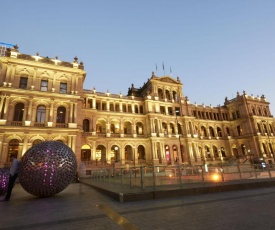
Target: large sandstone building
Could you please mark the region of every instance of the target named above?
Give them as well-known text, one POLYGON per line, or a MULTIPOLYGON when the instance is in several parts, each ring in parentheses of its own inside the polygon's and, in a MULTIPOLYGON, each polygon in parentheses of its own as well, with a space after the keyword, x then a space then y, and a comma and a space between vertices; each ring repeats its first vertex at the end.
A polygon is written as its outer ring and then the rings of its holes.
POLYGON ((268 164, 274 162, 274 119, 270 112, 269 103, 264 96, 249 96, 244 91, 231 100, 226 98, 223 105, 216 107, 203 105, 191 104, 189 100, 183 93, 183 85, 179 78, 175 79, 169 76, 155 76, 154 72, 145 84, 139 88, 130 87, 127 95, 98 92, 94 89, 82 89, 86 74, 83 63, 76 58, 71 62, 65 62, 55 58, 43 57, 38 54, 34 55, 21 54, 16 46, 6 50, 6 55, 0 58, 0 167, 8 163, 8 155, 15 152, 20 158, 28 148, 42 141, 51 140, 61 141, 70 147, 75 152, 79 165, 84 162, 94 165, 119 163, 122 167, 127 164, 134 165, 148 165, 201 164, 205 163, 212 164, 229 162, 236 159, 243 162, 255 157, 263 157, 268 164))

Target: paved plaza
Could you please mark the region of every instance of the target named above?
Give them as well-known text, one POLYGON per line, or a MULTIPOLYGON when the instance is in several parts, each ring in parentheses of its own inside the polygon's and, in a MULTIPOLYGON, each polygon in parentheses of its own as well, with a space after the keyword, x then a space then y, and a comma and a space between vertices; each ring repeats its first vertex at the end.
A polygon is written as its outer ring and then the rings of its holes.
MULTIPOLYGON (((65 190, 53 197, 47 198, 38 198, 31 195, 24 191, 20 184, 16 184, 10 202, 0 202, 0 229, 67 229, 91 229, 95 230, 104 229, 142 229, 146 230, 159 229, 183 229, 187 230, 214 229, 233 230, 273 229, 275 225, 275 187, 262 188, 245 190, 184 196, 180 197, 140 201, 136 201, 124 203, 119 202, 97 191, 92 187, 78 183, 72 183, 65 190)), ((1 201, 4 196, 0 196, 1 201)))

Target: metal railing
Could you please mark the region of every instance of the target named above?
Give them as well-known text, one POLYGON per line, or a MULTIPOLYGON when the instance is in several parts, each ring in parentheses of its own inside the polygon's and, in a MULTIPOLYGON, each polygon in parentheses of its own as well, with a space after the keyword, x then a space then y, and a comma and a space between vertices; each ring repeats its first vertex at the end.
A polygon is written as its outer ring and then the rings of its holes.
POLYGON ((258 164, 252 165, 215 166, 189 166, 185 165, 167 166, 147 166, 114 168, 114 167, 95 169, 86 169, 79 178, 89 178, 92 180, 115 184, 123 186, 138 187, 143 189, 147 187, 152 187, 172 185, 178 185, 200 183, 227 182, 234 181, 259 179, 275 178, 275 165, 267 165, 264 167, 258 164))

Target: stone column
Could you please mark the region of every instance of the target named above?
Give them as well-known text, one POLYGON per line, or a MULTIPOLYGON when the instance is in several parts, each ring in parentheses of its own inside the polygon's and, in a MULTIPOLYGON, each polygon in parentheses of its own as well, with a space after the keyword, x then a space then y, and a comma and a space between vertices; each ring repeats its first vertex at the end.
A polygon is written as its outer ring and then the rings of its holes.
POLYGON ((96 109, 96 98, 92 98, 92 108, 95 109, 96 109))
POLYGON ((73 122, 76 123, 77 123, 77 103, 74 103, 73 117, 73 122))
POLYGON ((33 98, 30 98, 29 100, 29 104, 27 114, 27 120, 30 121, 31 121, 32 114, 32 110, 33 98))
POLYGON ((111 101, 107 100, 106 105, 106 111, 110 111, 110 102, 111 101))
POLYGON ((1 95, 0 108, 0 116, 1 114, 0 120, 2 118, 2 114, 3 106, 4 106, 5 96, 1 95))
POLYGON ((8 110, 10 98, 8 95, 6 98, 6 101, 4 111, 4 115, 3 116, 5 120, 7 120, 8 112, 8 110))
POLYGON ((70 110, 69 119, 69 123, 72 123, 73 117, 73 104, 71 101, 70 106, 70 110))
POLYGON ((48 120, 51 122, 53 122, 53 111, 54 113, 53 109, 54 105, 54 100, 51 100, 50 105, 50 111, 48 120))

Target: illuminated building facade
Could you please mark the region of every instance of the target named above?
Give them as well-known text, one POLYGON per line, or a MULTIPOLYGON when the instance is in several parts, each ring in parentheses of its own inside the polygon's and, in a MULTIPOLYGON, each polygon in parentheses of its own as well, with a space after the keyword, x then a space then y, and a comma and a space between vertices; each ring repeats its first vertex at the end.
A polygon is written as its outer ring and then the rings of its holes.
POLYGON ((0 92, 1 96, 0 107, 0 161, 2 165, 6 164, 10 153, 16 153, 19 158, 33 145, 42 141, 49 140, 61 141, 69 146, 75 152, 79 166, 84 162, 93 165, 112 164, 116 162, 120 165, 171 165, 184 163, 189 164, 200 164, 207 163, 211 164, 222 163, 236 159, 240 162, 245 162, 254 157, 264 157, 266 161, 270 163, 274 162, 274 119, 270 112, 269 103, 264 96, 249 96, 244 92, 230 100, 226 98, 223 105, 215 107, 203 105, 191 104, 188 98, 183 93, 183 85, 179 78, 175 79, 169 76, 157 77, 153 72, 149 80, 140 88, 130 87, 127 95, 97 92, 95 88, 90 90, 82 89, 86 74, 83 63, 76 58, 71 62, 63 62, 56 58, 41 57, 38 53, 34 55, 20 54, 17 46, 7 50, 6 57, 0 57, 0 92))

